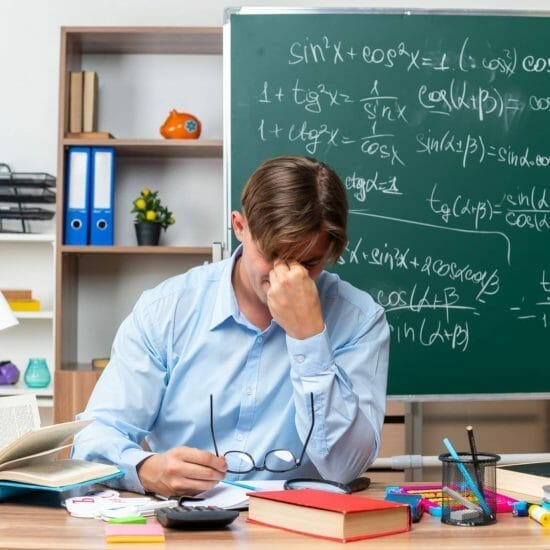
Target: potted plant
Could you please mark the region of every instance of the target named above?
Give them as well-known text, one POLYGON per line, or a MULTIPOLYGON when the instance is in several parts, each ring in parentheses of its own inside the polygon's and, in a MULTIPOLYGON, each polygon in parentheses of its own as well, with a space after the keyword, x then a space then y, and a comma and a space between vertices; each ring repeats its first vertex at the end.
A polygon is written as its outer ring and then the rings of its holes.
POLYGON ((139 196, 133 202, 133 207, 131 212, 135 214, 134 221, 138 245, 158 245, 161 229, 166 229, 175 222, 172 212, 166 207, 162 205, 161 200, 158 196, 158 191, 151 192, 148 188, 143 188, 139 196))

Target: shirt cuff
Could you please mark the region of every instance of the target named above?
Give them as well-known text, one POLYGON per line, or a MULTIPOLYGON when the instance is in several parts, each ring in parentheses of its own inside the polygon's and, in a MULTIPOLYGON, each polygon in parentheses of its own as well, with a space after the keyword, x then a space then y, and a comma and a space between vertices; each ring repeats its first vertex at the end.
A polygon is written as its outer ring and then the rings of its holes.
POLYGON ((124 472, 123 484, 127 490, 138 493, 145 493, 145 490, 140 481, 138 476, 136 467, 144 460, 150 456, 154 455, 156 453, 147 452, 140 449, 129 449, 123 452, 121 468, 124 472))
POLYGON ((327 330, 325 325, 323 332, 306 339, 296 339, 286 335, 287 347, 292 367, 301 376, 310 376, 325 373, 331 370, 334 362, 327 330))

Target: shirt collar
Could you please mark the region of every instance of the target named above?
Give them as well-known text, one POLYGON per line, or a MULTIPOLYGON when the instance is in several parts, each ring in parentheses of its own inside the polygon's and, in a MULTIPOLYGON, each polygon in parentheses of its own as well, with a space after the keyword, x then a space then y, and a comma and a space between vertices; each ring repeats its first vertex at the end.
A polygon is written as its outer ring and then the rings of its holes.
POLYGON ((213 330, 231 316, 237 321, 240 314, 232 282, 232 274, 236 261, 242 255, 242 245, 239 245, 234 252, 230 259, 224 267, 220 278, 210 326, 208 330, 213 330))

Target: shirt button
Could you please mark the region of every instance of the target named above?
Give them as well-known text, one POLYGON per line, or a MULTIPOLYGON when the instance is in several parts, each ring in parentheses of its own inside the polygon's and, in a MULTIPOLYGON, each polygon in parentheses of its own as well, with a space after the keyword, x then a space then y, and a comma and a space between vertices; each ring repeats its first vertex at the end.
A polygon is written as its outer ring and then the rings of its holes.
POLYGON ((260 335, 257 339, 258 343, 262 343, 263 341, 263 337, 261 336, 260 335))
POLYGON ((300 364, 304 362, 305 360, 305 356, 301 354, 299 356, 298 354, 295 358, 297 362, 298 363, 300 364))
POLYGON ((252 388, 250 387, 246 387, 246 394, 248 395, 252 395, 253 391, 252 393, 252 388))
POLYGON ((243 439, 243 435, 239 433, 240 434, 237 434, 236 438, 238 441, 242 441, 243 439))

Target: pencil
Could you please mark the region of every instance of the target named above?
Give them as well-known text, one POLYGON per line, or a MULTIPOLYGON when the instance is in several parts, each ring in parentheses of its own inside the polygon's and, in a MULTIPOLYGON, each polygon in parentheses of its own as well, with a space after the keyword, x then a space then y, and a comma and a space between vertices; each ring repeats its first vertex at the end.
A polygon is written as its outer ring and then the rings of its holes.
POLYGON ((478 488, 483 495, 483 483, 481 475, 481 471, 478 459, 478 455, 477 450, 475 439, 473 431, 473 427, 470 425, 466 427, 467 431, 471 453, 474 466, 474 471, 478 488))
POLYGON ((444 438, 443 442, 465 481, 476 497, 480 505, 487 516, 493 519, 493 515, 483 495, 471 477, 448 438, 444 438))

